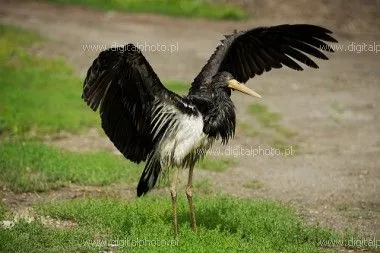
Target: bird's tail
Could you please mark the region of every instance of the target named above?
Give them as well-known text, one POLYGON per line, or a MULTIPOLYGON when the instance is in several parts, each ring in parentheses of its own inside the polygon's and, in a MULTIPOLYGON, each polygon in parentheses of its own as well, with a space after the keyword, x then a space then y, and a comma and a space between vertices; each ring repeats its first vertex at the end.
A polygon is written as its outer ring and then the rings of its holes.
POLYGON ((155 159, 155 157, 149 156, 143 172, 140 178, 140 180, 137 189, 137 196, 139 197, 145 194, 152 189, 155 185, 160 174, 161 170, 161 168, 160 159, 155 159))

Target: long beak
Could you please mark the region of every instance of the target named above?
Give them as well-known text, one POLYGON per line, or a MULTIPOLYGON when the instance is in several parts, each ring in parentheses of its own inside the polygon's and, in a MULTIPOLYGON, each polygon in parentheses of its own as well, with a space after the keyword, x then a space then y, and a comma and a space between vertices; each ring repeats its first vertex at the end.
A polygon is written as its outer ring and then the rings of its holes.
POLYGON ((237 90, 248 95, 256 97, 261 98, 261 95, 260 95, 254 91, 238 82, 237 80, 233 79, 228 81, 228 86, 230 89, 237 90))

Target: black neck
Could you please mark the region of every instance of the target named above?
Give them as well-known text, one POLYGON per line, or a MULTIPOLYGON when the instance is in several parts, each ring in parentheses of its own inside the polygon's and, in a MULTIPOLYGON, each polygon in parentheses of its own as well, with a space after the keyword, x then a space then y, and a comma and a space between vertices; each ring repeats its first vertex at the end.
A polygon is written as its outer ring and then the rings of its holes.
POLYGON ((222 90, 216 91, 205 90, 202 92, 190 93, 187 97, 198 109, 202 114, 204 122, 204 126, 203 131, 210 137, 221 138, 223 143, 227 143, 229 139, 233 137, 235 130, 236 117, 233 103, 228 93, 222 90))

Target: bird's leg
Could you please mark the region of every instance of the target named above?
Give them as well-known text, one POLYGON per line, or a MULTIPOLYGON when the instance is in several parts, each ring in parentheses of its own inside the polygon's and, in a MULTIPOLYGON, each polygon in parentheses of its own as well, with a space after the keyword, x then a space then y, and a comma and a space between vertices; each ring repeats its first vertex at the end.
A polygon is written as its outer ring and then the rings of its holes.
POLYGON ((176 237, 178 232, 177 212, 177 194, 176 190, 178 177, 178 170, 176 167, 174 170, 172 182, 171 186, 171 190, 172 205, 173 227, 174 237, 176 237))
POLYGON ((189 206, 190 224, 193 231, 196 231, 196 221, 194 208, 192 200, 192 185, 193 171, 193 167, 191 167, 189 171, 188 183, 187 186, 186 190, 186 194, 188 201, 189 206))

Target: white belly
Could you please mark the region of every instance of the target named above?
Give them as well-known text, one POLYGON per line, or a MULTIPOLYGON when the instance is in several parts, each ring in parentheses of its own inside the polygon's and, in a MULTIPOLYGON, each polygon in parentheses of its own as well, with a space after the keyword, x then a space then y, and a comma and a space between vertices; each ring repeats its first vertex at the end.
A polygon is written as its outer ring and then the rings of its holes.
POLYGON ((161 164, 163 168, 167 167, 171 164, 181 168, 183 161, 190 153, 195 152, 196 149, 209 146, 208 143, 209 142, 207 136, 203 132, 203 119, 201 115, 197 116, 190 116, 183 114, 177 121, 178 123, 172 129, 168 129, 166 138, 164 138, 160 145, 159 151, 161 159, 161 164))

